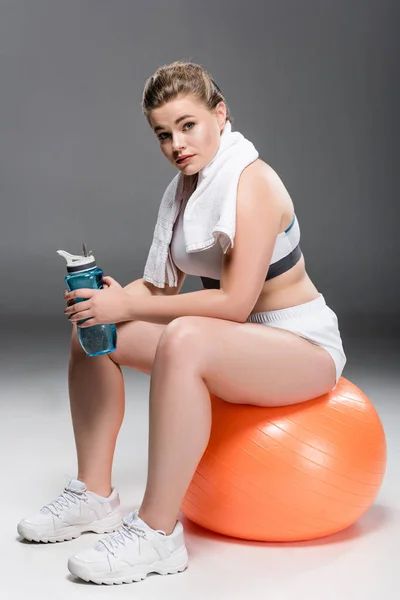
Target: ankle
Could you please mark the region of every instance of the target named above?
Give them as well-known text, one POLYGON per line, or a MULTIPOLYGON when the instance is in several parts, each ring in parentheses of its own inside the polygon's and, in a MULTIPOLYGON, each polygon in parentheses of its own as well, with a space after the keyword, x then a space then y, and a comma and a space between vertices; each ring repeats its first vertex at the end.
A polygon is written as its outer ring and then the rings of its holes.
POLYGON ((149 513, 148 515, 144 510, 140 509, 138 512, 138 516, 151 528, 154 530, 160 530, 166 533, 167 536, 171 534, 175 527, 177 520, 155 518, 149 513))
POLYGON ((83 482, 84 482, 87 490, 100 496, 106 498, 108 498, 112 491, 111 483, 105 483, 93 481, 89 478, 85 478, 78 475, 78 479, 83 482))
POLYGON ((112 492, 112 491, 111 487, 87 487, 87 490, 103 498, 108 498, 112 492))

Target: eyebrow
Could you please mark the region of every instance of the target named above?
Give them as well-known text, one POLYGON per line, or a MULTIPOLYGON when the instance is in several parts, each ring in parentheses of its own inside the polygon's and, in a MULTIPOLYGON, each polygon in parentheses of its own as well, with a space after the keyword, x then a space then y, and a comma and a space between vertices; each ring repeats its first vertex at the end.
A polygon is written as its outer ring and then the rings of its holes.
MULTIPOLYGON (((176 118, 175 124, 177 125, 183 120, 187 118, 194 118, 194 116, 192 115, 187 114, 180 116, 177 120, 176 118)), ((159 125, 154 128, 154 132, 156 132, 164 128, 163 126, 159 125)))

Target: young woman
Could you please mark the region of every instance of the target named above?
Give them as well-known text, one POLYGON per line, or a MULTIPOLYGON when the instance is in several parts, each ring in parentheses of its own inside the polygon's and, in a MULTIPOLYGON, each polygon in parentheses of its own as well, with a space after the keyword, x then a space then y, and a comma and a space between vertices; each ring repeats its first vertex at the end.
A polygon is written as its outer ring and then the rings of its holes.
POLYGON ((291 198, 275 171, 259 157, 242 170, 237 188, 235 244, 224 254, 218 245, 196 253, 184 252, 183 213, 200 175, 217 154, 225 127, 232 122, 225 98, 207 71, 193 63, 176 62, 158 69, 147 81, 143 95, 143 111, 157 139, 162 153, 184 176, 186 195, 174 226, 170 250, 179 274, 177 287, 158 287, 141 278, 124 287, 108 276, 104 290, 79 290, 68 293, 66 313, 73 326, 69 372, 70 403, 78 458, 78 473, 56 500, 43 507, 39 513, 17 524, 20 535, 34 541, 60 541, 78 536, 82 531, 108 532, 118 530, 100 540, 95 547, 78 553, 69 559, 68 568, 77 576, 97 583, 128 582, 145 578, 148 572, 173 573, 186 569, 188 559, 182 525, 178 518, 181 503, 209 439, 211 423, 210 392, 229 402, 268 407, 308 401, 333 389, 346 363, 336 316, 307 274, 299 243, 300 231, 291 198), (122 520, 118 494, 110 482, 115 445, 124 415, 124 386, 121 366, 127 366, 151 375, 148 480, 141 508, 122 520), (87 317, 84 327, 100 323, 118 323, 118 347, 110 356, 86 357, 77 339, 76 321, 87 317), (202 276, 204 290, 179 295, 186 273, 202 276), (73 304, 76 297, 86 297, 86 301, 73 304))

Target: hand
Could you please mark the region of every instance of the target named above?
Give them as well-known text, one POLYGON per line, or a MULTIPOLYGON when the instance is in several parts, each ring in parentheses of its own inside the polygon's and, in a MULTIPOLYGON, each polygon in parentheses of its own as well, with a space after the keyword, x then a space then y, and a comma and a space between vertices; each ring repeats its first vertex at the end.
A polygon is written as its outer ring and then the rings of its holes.
POLYGON ((82 328, 100 324, 112 324, 129 320, 129 316, 132 299, 122 286, 113 278, 107 276, 102 279, 106 287, 99 289, 83 288, 74 290, 65 294, 65 299, 69 307, 64 311, 72 324, 83 319, 89 319, 78 326, 82 328), (75 298, 85 298, 84 301, 73 303, 75 298))

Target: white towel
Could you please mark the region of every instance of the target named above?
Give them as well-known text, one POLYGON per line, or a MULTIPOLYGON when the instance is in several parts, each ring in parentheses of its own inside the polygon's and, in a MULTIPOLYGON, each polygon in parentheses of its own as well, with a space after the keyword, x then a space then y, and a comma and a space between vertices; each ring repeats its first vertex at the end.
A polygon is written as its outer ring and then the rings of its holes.
MULTIPOLYGON (((227 122, 221 135, 220 146, 214 157, 198 174, 197 186, 188 201, 184 215, 183 225, 185 244, 188 253, 201 251, 211 247, 218 241, 224 253, 234 244, 236 225, 236 203, 238 182, 243 169, 258 158, 259 154, 252 143, 239 132, 232 132, 231 123, 227 122)), ((173 227, 183 200, 185 185, 189 177, 180 172, 174 177, 163 194, 154 231, 153 239, 145 266, 143 279, 160 288, 164 288, 166 284, 173 287, 178 286, 177 268, 171 256, 170 247, 173 231, 173 227)))

